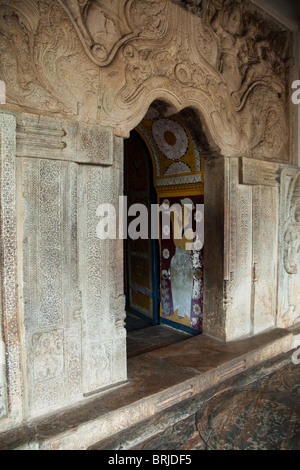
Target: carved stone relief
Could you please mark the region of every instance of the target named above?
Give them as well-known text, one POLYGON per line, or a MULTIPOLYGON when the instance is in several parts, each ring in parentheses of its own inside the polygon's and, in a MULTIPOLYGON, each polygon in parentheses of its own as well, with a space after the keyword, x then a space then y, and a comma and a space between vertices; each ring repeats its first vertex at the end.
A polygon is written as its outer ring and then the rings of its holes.
POLYGON ((22 230, 23 242, 21 248, 23 256, 18 257, 22 262, 22 301, 27 362, 28 392, 25 398, 27 413, 33 415, 50 410, 53 406, 61 406, 72 399, 80 397, 82 393, 81 378, 81 356, 82 352, 81 337, 81 294, 79 290, 77 269, 78 263, 77 242, 78 238, 77 211, 77 164, 43 159, 34 159, 18 158, 19 194, 19 207, 22 207, 22 230))
POLYGON ((2 3, 0 7, 1 39, 0 49, 1 61, 1 73, 3 80, 7 85, 7 102, 22 108, 32 109, 55 114, 60 113, 74 115, 81 114, 86 106, 91 114, 97 114, 99 83, 99 71, 81 51, 78 37, 67 15, 57 2, 41 1, 18 1, 2 3), (73 73, 80 70, 75 79, 73 73))
POLYGON ((206 167, 205 180, 210 189, 206 194, 206 237, 213 246, 223 243, 224 251, 223 264, 218 261, 220 254, 212 253, 212 249, 205 252, 206 280, 204 326, 205 333, 230 341, 242 336, 257 334, 276 325, 278 264, 279 227, 279 165, 252 159, 227 157, 223 159, 205 161, 206 167), (217 224, 217 232, 211 219, 211 212, 217 224))
MULTIPOLYGON (((114 161, 116 139, 113 134, 113 130, 96 125, 70 121, 62 118, 55 118, 48 116, 39 116, 35 114, 23 113, 15 110, 10 113, 15 116, 17 121, 16 134, 16 157, 29 157, 33 158, 69 161, 80 163, 93 164, 100 164, 106 166, 111 166, 114 161)), ((4 112, 0 108, 0 115, 4 112)))
POLYGON ((300 174, 299 170, 292 168, 287 168, 282 170, 281 179, 281 196, 280 219, 280 252, 279 275, 279 280, 278 301, 279 305, 278 326, 286 328, 300 321, 300 235, 300 174))
MULTIPOLYGON (((213 315, 208 319, 206 331, 228 340, 259 331, 275 323, 269 312, 276 310, 276 254, 279 164, 261 160, 290 161, 288 76, 291 41, 289 33, 267 18, 262 16, 247 2, 220 0, 197 2, 197 17, 167 0, 126 0, 106 2, 99 0, 4 0, 0 6, 0 79, 6 83, 8 105, 1 105, 0 121, 1 143, 1 242, 5 261, 1 273, 3 338, 9 366, 7 380, 1 370, 4 353, 0 350, 0 425, 10 411, 16 420, 22 415, 24 405, 27 416, 36 416, 126 380, 126 342, 124 324, 124 295, 122 289, 122 242, 96 239, 97 207, 102 202, 117 205, 123 183, 122 140, 142 119, 152 101, 159 98, 168 102, 172 112, 191 105, 200 113, 211 139, 226 158, 219 159, 209 179, 224 196, 221 205, 219 193, 211 195, 207 206, 217 217, 225 232, 215 233, 218 249, 225 247, 224 268, 222 264, 224 251, 213 254, 208 277, 211 282, 210 298, 213 315), (22 360, 19 339, 19 319, 24 327, 23 348, 27 355, 22 360), (23 360, 26 377, 25 404, 20 365, 23 360), (17 318, 16 288, 19 284, 21 319, 17 318), (234 158, 238 155, 261 158, 260 162, 253 160, 234 158), (16 278, 16 253, 18 255, 19 279, 16 278), (8 108, 17 119, 3 115, 8 108), (16 189, 19 212, 15 211, 16 189)), ((280 280, 278 325, 286 327, 299 321, 299 229, 300 171, 290 169, 281 173, 280 280)), ((207 229, 219 229, 209 213, 207 229)))
POLYGON ((25 408, 27 416, 36 416, 79 399, 102 388, 126 380, 126 332, 124 328, 125 309, 124 295, 121 291, 122 281, 122 271, 117 268, 122 249, 119 241, 108 241, 109 246, 97 238, 96 231, 98 220, 96 216, 98 205, 109 200, 117 206, 122 189, 123 168, 121 164, 122 146, 119 138, 113 137, 111 130, 99 129, 97 125, 76 124, 76 138, 70 152, 69 143, 75 134, 72 126, 65 121, 56 120, 56 128, 48 117, 34 127, 34 116, 24 114, 21 119, 17 112, 17 138, 17 150, 17 181, 18 195, 19 265, 21 308, 24 327, 24 347, 26 351, 26 364, 27 386, 25 398, 25 408), (62 139, 59 123, 67 130, 62 137, 68 146, 61 146, 58 138, 56 146, 47 145, 59 135, 62 139), (80 165, 72 161, 62 161, 61 158, 77 160, 82 163, 103 163, 103 166, 89 165, 80 165), (38 148, 32 135, 33 131, 41 137, 38 148), (120 169, 111 166, 114 160, 119 161, 120 169), (21 155, 32 151, 32 158, 21 155), (97 142, 96 159, 93 149, 97 142), (38 152, 45 156, 38 159, 38 152))
POLYGON ((15 175, 16 167, 16 145, 15 140, 16 122, 13 116, 7 115, 0 115, 0 155, 1 175, 0 179, 1 193, 1 205, 0 222, 2 263, 1 264, 1 309, 0 316, 1 322, 0 335, 0 429, 6 422, 6 417, 12 422, 19 422, 22 418, 22 404, 23 388, 21 366, 21 353, 19 323, 19 317, 15 314, 18 310, 17 289, 17 240, 16 217, 16 179, 15 175))
POLYGON ((268 328, 274 327, 276 322, 277 302, 278 247, 279 203, 279 187, 280 173, 278 164, 251 159, 242 158, 240 162, 240 183, 252 186, 252 248, 252 308, 251 313, 252 333, 256 334, 268 328))
POLYGON ((116 241, 98 239, 96 235, 96 228, 99 221, 96 215, 99 204, 115 203, 115 197, 121 193, 118 186, 119 180, 115 180, 114 169, 89 166, 81 166, 79 174, 79 223, 80 227, 79 236, 79 247, 80 283, 83 294, 82 300, 83 304, 83 336, 85 340, 83 351, 83 393, 88 395, 112 384, 126 380, 126 347, 124 323, 125 314, 124 307, 124 295, 120 295, 120 286, 117 287, 111 276, 112 272, 112 262, 115 261, 113 246, 116 241), (113 306, 113 301, 119 293, 117 304, 113 306))
POLYGON ((252 188, 238 184, 239 172, 239 163, 238 159, 226 159, 225 164, 225 204, 228 209, 228 218, 225 223, 224 231, 225 241, 225 261, 226 271, 224 274, 224 310, 226 313, 226 331, 228 340, 233 339, 239 336, 244 336, 251 333, 251 322, 252 266, 252 188))
POLYGON ((208 133, 223 154, 252 156, 282 161, 290 161, 290 145, 288 127, 290 117, 289 102, 289 75, 292 51, 291 34, 273 20, 257 11, 251 3, 239 1, 215 0, 208 2, 184 2, 198 14, 193 14, 168 0, 121 0, 108 3, 100 0, 59 0, 55 2, 35 0, 30 1, 8 0, 0 6, 0 50, 1 64, 0 77, 7 85, 7 102, 23 108, 67 115, 113 128, 116 134, 126 136, 142 119, 152 101, 158 97, 172 104, 177 111, 188 106, 194 106, 201 115, 208 133))
POLYGON ((9 409, 13 420, 27 416, 36 416, 81 399, 84 394, 126 380, 126 331, 124 327, 125 311, 122 272, 117 266, 122 256, 122 246, 119 241, 112 241, 109 247, 103 246, 96 236, 96 210, 102 199, 110 198, 116 207, 123 185, 123 140, 113 136, 112 131, 98 126, 16 112, 14 117, 0 113, 1 149, 1 188, 10 188, 1 191, 2 229, 1 243, 5 262, 1 273, 3 318, 1 323, 5 328, 1 330, 0 369, 0 401, 1 419, 6 417, 9 409), (79 276, 81 260, 87 269, 87 278, 79 276), (89 218, 87 225, 82 225, 82 213, 89 218), (18 321, 23 325, 23 333, 19 339, 18 321), (81 186, 81 176, 86 171, 85 187, 81 186), (103 294, 105 285, 111 285, 111 291, 103 294), (22 377, 20 366, 22 360, 26 378, 22 377), (106 278, 100 269, 101 263, 107 271, 106 278), (82 366, 88 355, 90 367, 82 366), (24 379, 27 385, 25 393, 21 392, 24 379), (94 163, 88 167, 77 163, 94 163), (87 206, 82 205, 82 198, 86 198, 87 206), (17 306, 17 284, 20 301, 17 306), (9 372, 5 371, 6 355, 9 372), (100 327, 94 330, 94 320, 100 327), (18 261, 18 280, 15 278, 18 261), (16 234, 19 242, 16 251, 16 234), (97 259, 99 270, 95 271, 97 259), (15 214, 15 203, 19 209, 15 214), (100 315, 103 308, 106 314, 100 315), (92 211, 86 214, 86 208, 92 211), (110 255, 113 263, 109 263, 110 255))
POLYGON ((253 330, 253 334, 257 334, 269 328, 274 327, 276 323, 277 301, 278 250, 279 198, 279 184, 277 187, 264 185, 253 187, 253 258, 252 262, 253 270, 253 310, 252 314, 253 330))
POLYGON ((122 1, 114 0, 108 3, 106 1, 70 0, 59 0, 59 2, 67 11, 79 35, 81 41, 89 57, 99 66, 106 66, 113 60, 118 50, 123 44, 131 39, 158 37, 164 32, 165 26, 165 18, 166 0, 143 1, 131 0, 122 1))

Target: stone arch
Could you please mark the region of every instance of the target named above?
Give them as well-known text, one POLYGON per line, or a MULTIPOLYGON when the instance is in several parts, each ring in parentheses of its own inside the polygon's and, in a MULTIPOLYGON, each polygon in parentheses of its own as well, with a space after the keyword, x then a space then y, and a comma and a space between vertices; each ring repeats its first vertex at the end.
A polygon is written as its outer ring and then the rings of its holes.
MULTIPOLYGON (((174 107, 162 100, 157 100, 152 103, 143 119, 134 130, 142 139, 146 146, 152 162, 153 172, 153 182, 156 195, 156 203, 161 206, 167 201, 172 205, 180 205, 183 200, 191 202, 193 206, 192 215, 192 221, 201 212, 201 230, 199 225, 193 243, 188 243, 189 248, 185 247, 185 242, 175 243, 172 234, 167 242, 159 234, 159 269, 156 273, 156 279, 159 283, 161 292, 159 322, 183 330, 191 334, 198 334, 202 332, 203 318, 203 255, 204 231, 203 227, 204 193, 204 160, 202 151, 208 154, 210 150, 205 137, 199 138, 201 126, 197 111, 187 108, 178 113, 174 112, 174 107), (180 263, 185 262, 181 267, 184 274, 179 284, 176 280, 175 265, 180 256, 180 263), (185 279, 187 291, 183 293, 181 289, 185 279), (167 269, 170 273, 170 279, 164 277, 167 269), (166 258, 165 252, 169 253, 166 258)), ((195 231, 195 222, 191 222, 195 231)))
POLYGON ((178 112, 187 107, 197 108, 207 131, 222 155, 257 157, 284 162, 291 160, 291 138, 286 131, 290 114, 289 59, 292 53, 291 35, 275 22, 266 20, 255 7, 240 1, 235 2, 241 16, 240 21, 244 28, 234 28, 228 16, 228 0, 221 1, 218 8, 206 1, 201 7, 201 18, 168 0, 151 2, 131 0, 115 2, 109 7, 90 0, 84 2, 60 0, 55 5, 46 3, 38 7, 28 0, 15 16, 15 7, 8 2, 1 5, 1 22, 7 55, 3 56, 2 79, 6 82, 8 103, 18 107, 44 113, 59 114, 114 129, 115 135, 126 136, 141 121, 151 103, 158 98, 165 100, 178 112), (12 29, 22 48, 22 53, 7 39, 12 29), (20 69, 26 69, 26 74, 22 80, 17 76, 20 69), (36 44, 35 51, 25 45, 30 43, 36 44), (81 70, 75 81, 74 70, 81 70), (49 55, 56 66, 52 67, 48 59, 49 55))
POLYGON ((142 104, 141 108, 130 118, 118 124, 114 124, 114 134, 127 137, 130 133, 142 120, 153 103, 159 101, 165 103, 165 111, 164 116, 167 117, 172 115, 185 113, 186 109, 191 109, 197 116, 199 121, 205 134, 206 141, 209 147, 205 149, 210 153, 216 155, 227 152, 224 144, 214 131, 214 126, 210 117, 208 111, 205 107, 205 100, 197 99, 197 95, 193 96, 186 100, 181 100, 181 92, 177 94, 171 92, 172 84, 170 84, 170 90, 153 90, 147 98, 142 104))
MULTIPOLYGON (((194 134, 201 132, 203 139, 201 150, 204 155, 212 155, 217 156, 222 154, 221 148, 220 148, 209 124, 209 120, 204 105, 194 98, 189 99, 183 103, 172 93, 166 91, 163 93, 154 90, 151 94, 151 101, 147 100, 143 105, 142 110, 130 120, 126 122, 125 128, 121 130, 117 125, 114 129, 115 135, 121 135, 124 133, 127 137, 130 133, 130 131, 137 127, 144 118, 148 111, 155 103, 159 103, 163 109, 162 116, 166 118, 173 115, 181 116, 187 127, 191 126, 191 121, 198 124, 199 128, 194 130, 194 134), (193 119, 190 119, 191 115, 193 115, 193 119)), ((222 147, 222 143, 219 140, 219 143, 222 147)))

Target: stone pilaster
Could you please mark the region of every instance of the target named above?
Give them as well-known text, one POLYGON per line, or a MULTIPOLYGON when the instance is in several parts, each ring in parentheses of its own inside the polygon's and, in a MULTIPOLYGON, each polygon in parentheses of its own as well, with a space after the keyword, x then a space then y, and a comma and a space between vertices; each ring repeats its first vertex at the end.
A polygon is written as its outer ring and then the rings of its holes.
POLYGON ((0 425, 5 424, 7 419, 15 423, 22 419, 23 395, 23 387, 21 363, 20 326, 18 314, 17 289, 17 259, 16 252, 17 246, 16 215, 16 180, 15 176, 16 166, 16 121, 14 116, 6 114, 0 114, 0 163, 1 169, 0 182, 1 232, 1 295, 0 328, 0 425))
POLYGON ((34 417, 80 401, 86 396, 126 381, 126 331, 124 327, 125 314, 123 286, 123 241, 114 240, 104 241, 98 239, 96 230, 99 219, 96 214, 99 204, 111 202, 117 209, 118 197, 122 194, 123 166, 123 152, 122 139, 113 136, 112 130, 97 126, 16 112, 14 117, 1 114, 2 174, 1 186, 2 248, 4 259, 2 277, 3 320, 4 330, 2 334, 5 346, 1 348, 0 416, 6 416, 10 405, 13 416, 34 417), (9 360, 12 347, 12 363, 5 369, 5 353, 9 360), (5 378, 8 372, 8 394, 5 378), (21 375, 19 363, 24 367, 21 375), (18 285, 18 304, 16 295, 18 285))
POLYGON ((258 333, 276 325, 277 305, 279 192, 279 165, 258 160, 243 158, 227 157, 208 160, 206 164, 205 176, 206 186, 205 209, 206 213, 205 242, 205 291, 204 300, 205 304, 204 333, 228 341, 258 333))

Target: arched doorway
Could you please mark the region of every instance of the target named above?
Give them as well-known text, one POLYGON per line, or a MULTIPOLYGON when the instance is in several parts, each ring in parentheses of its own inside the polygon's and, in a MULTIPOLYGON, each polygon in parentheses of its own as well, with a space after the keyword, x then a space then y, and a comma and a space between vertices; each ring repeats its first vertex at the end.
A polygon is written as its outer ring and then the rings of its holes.
POLYGON ((152 325, 162 324, 193 335, 202 333, 203 309, 204 234, 204 164, 199 143, 194 140, 193 133, 189 128, 189 119, 193 114, 192 110, 165 117, 162 103, 158 101, 153 103, 145 117, 132 133, 129 139, 125 141, 125 194, 128 199, 128 207, 133 204, 145 204, 148 210, 150 227, 152 214, 150 206, 156 204, 160 211, 158 240, 152 239, 149 230, 149 238, 133 240, 128 237, 125 243, 125 293, 127 301, 127 310, 142 318, 152 325), (182 212, 181 227, 176 233, 178 219, 171 210, 176 207, 182 212), (166 225, 162 214, 168 205, 171 209, 169 219, 170 223, 166 225), (193 235, 188 237, 188 230, 193 235))
MULTIPOLYGON (((148 232, 144 238, 140 232, 140 236, 136 239, 129 235, 124 244, 124 274, 125 283, 124 287, 126 299, 126 311, 140 318, 144 322, 139 322, 139 326, 155 325, 159 324, 159 251, 158 240, 152 240, 148 232)), ((127 203, 128 209, 134 205, 142 205, 147 209, 148 219, 148 228, 151 221, 151 205, 157 203, 157 196, 153 182, 153 167, 148 149, 144 141, 135 129, 131 134, 131 138, 125 141, 124 152, 124 194, 127 199, 127 203)), ((128 216, 128 226, 134 220, 133 216, 128 216)), ((128 319, 127 323, 131 323, 133 329, 133 320, 128 319)))

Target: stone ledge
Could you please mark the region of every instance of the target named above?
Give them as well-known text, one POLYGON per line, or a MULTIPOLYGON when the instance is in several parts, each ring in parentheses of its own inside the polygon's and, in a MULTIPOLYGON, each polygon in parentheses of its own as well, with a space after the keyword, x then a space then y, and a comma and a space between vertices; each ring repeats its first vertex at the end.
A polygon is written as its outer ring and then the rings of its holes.
MULTIPOLYGON (((250 369, 206 390, 195 396, 154 415, 154 416, 90 447, 90 450, 108 450, 112 451, 135 450, 143 450, 145 445, 148 451, 147 443, 160 441, 165 445, 169 446, 170 430, 172 431, 172 439, 175 428, 181 428, 180 435, 185 442, 184 450, 196 450, 187 445, 186 440, 186 423, 189 421, 195 422, 196 414, 204 410, 209 406, 210 402, 220 397, 220 402, 224 394, 230 390, 237 391, 241 388, 247 387, 256 382, 261 383, 265 376, 275 373, 282 368, 286 368, 291 362, 291 358, 290 353, 285 353, 270 359, 252 367, 250 369)), ((156 450, 162 450, 166 447, 155 447, 156 450)), ((192 441, 197 443, 196 438, 192 441)), ((197 431, 193 430, 197 436, 197 431)), ((154 449, 153 445, 150 449, 154 449)))
POLYGON ((254 337, 230 343, 226 343, 201 335, 176 344, 129 359, 128 364, 129 383, 117 390, 101 394, 71 408, 65 408, 54 414, 39 419, 29 421, 22 426, 0 433, 0 449, 71 450, 86 450, 97 443, 148 419, 155 415, 199 394, 264 361, 277 355, 290 350, 294 339, 293 333, 288 330, 275 329, 254 337))

